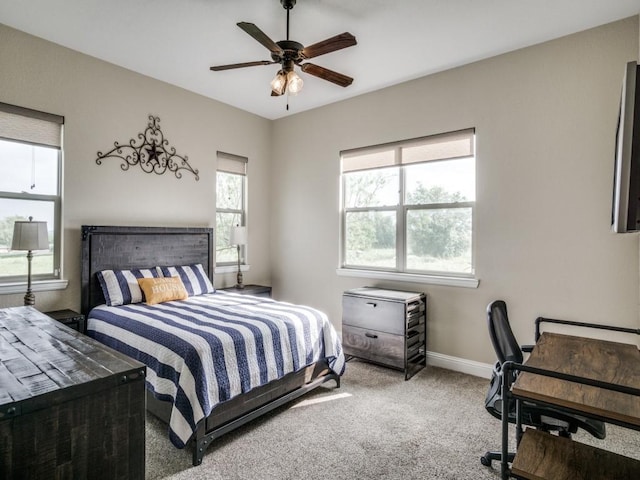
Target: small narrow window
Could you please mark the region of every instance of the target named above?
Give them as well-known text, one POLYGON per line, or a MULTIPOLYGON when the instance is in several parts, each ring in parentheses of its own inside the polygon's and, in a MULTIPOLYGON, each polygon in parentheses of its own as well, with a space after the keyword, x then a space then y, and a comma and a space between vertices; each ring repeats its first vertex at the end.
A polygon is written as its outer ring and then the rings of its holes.
MULTIPOLYGON (((232 226, 246 226, 246 191, 248 158, 221 152, 217 152, 216 193, 216 266, 236 265, 238 260, 236 246, 230 244, 230 232, 232 226)), ((245 245, 241 249, 241 257, 246 264, 245 245)))

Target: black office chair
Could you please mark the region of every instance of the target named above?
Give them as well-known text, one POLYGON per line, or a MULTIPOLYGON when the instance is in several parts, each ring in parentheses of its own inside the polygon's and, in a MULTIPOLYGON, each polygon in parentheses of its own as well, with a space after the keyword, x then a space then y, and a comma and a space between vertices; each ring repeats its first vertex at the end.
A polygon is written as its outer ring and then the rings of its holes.
MULTIPOLYGON (((498 359, 495 365, 485 401, 485 408, 496 418, 501 419, 503 405, 501 388, 502 376, 502 364, 508 361, 523 364, 523 351, 530 352, 533 346, 519 346, 509 324, 506 302, 498 299, 487 306, 487 318, 490 337, 498 359)), ((570 437, 578 428, 582 428, 598 439, 604 439, 606 434, 604 422, 579 416, 563 410, 540 405, 527 401, 521 403, 521 423, 547 432, 556 432, 561 436, 570 437)), ((488 451, 481 458, 481 463, 486 466, 491 466, 492 460, 501 460, 501 451, 488 451)), ((510 402, 510 408, 508 414, 510 423, 516 423, 515 402, 510 402)), ((508 461, 513 462, 514 454, 510 452, 508 461)), ((514 377, 510 380, 515 380, 517 372, 509 371, 514 377)))

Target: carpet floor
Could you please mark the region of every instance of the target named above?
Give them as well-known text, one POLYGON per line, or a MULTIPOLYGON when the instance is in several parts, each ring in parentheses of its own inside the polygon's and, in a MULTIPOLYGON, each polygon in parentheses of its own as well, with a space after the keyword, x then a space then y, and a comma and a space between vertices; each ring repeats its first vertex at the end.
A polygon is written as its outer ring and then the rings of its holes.
MULTIPOLYGON (((481 465, 479 458, 488 450, 500 449, 500 422, 484 410, 484 398, 488 384, 488 380, 429 366, 406 382, 401 372, 354 360, 347 364, 341 388, 335 389, 335 382, 329 382, 294 402, 258 419, 219 439, 206 451, 202 465, 194 468, 191 463, 192 447, 178 450, 169 442, 166 425, 148 413, 146 431, 146 479, 245 480, 396 479, 461 479, 478 480, 499 478, 499 464, 495 461, 492 469, 481 465)), ((593 440, 586 434, 576 434, 575 439, 640 459, 640 433, 607 425, 607 440, 593 440)))

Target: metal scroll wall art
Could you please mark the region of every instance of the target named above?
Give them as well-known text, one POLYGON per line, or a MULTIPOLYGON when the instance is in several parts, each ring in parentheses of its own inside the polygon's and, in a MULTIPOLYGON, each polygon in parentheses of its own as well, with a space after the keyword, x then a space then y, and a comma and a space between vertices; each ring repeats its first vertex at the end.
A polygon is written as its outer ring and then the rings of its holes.
POLYGON ((195 176, 195 180, 199 181, 199 171, 191 167, 186 156, 177 155, 175 147, 169 147, 169 142, 164 137, 159 124, 160 118, 149 114, 149 122, 144 132, 137 135, 137 139, 131 138, 128 145, 122 145, 115 141, 113 149, 105 153, 97 152, 96 164, 101 165, 103 160, 107 158, 117 158, 123 161, 120 166, 125 172, 132 166, 139 165, 143 172, 161 175, 167 172, 173 172, 176 178, 182 178, 182 172, 187 171, 195 176))

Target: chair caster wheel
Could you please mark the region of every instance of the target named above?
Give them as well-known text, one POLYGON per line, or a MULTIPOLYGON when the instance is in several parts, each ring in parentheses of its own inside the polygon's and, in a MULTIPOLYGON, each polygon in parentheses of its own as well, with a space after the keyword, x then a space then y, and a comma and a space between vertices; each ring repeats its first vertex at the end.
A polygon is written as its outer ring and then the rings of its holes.
POLYGON ((480 460, 483 466, 491 467, 492 463, 490 459, 486 456, 481 456, 480 460))

